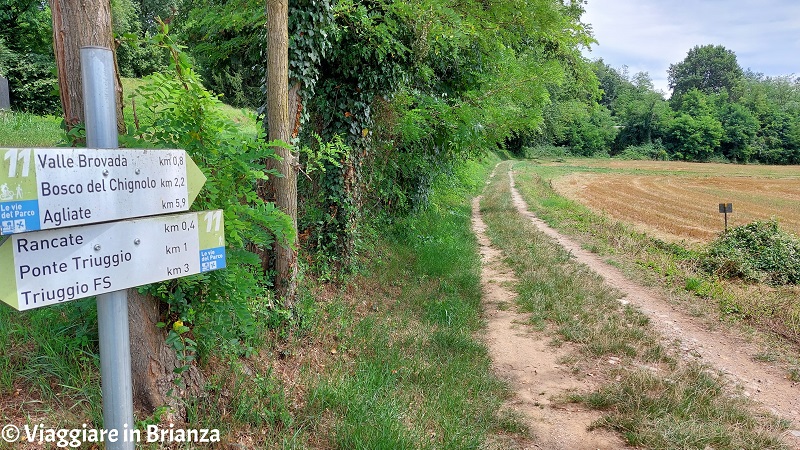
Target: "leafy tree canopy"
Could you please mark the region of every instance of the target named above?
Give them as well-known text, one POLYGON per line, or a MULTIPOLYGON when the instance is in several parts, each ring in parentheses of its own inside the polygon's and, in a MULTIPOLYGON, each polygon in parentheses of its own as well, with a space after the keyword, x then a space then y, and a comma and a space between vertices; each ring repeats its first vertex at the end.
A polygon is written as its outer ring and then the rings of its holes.
POLYGON ((47 2, 39 0, 0 0, 0 39, 4 40, 7 47, 11 50, 18 53, 34 53, 46 55, 52 53, 52 26, 50 12, 47 2))
POLYGON ((705 45, 703 46, 696 46, 689 51, 685 59, 678 63, 670 65, 668 72, 669 87, 673 90, 672 98, 680 101, 684 94, 693 89, 697 89, 702 92, 710 94, 716 93, 726 90, 731 93, 741 81, 743 76, 743 72, 737 61, 735 53, 720 45, 705 45))

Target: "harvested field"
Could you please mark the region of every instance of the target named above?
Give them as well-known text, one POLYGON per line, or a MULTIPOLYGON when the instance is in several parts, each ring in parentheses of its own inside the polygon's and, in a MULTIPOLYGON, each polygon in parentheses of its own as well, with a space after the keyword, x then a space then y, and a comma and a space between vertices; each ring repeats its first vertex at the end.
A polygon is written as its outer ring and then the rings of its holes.
POLYGON ((724 227, 723 215, 718 212, 718 203, 733 203, 733 213, 728 215, 729 226, 741 225, 756 220, 776 218, 784 230, 800 235, 800 166, 753 166, 672 162, 580 160, 578 165, 574 161, 558 164, 564 166, 575 166, 576 171, 552 180, 553 187, 562 195, 582 203, 593 210, 607 214, 616 219, 630 223, 645 232, 670 241, 706 242, 712 240, 724 227))

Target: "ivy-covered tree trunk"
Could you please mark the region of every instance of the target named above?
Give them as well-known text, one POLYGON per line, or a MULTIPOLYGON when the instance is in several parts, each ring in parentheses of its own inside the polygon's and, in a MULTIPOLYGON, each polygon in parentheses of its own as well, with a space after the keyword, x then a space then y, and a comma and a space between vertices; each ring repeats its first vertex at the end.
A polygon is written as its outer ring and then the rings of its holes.
MULTIPOLYGON (((112 28, 111 7, 109 0, 50 0, 53 26, 53 45, 58 73, 59 89, 67 131, 84 121, 84 111, 80 59, 80 48, 84 46, 98 46, 115 50, 112 28)), ((122 110, 122 88, 118 75, 115 79, 117 118, 117 128, 120 133, 125 133, 125 125, 122 110)))
MULTIPOLYGON (((266 0, 267 18, 267 111, 266 120, 269 141, 279 140, 289 144, 294 121, 290 122, 289 113, 288 62, 288 0, 266 0)), ((276 153, 281 157, 280 161, 273 159, 267 160, 267 168, 277 170, 283 176, 270 178, 266 185, 266 200, 274 201, 281 210, 292 218, 294 230, 297 230, 297 162, 296 157, 289 148, 275 147, 276 153)), ((288 245, 276 243, 274 249, 276 278, 275 285, 278 296, 283 298, 288 307, 292 305, 296 289, 297 260, 296 241, 288 245)), ((293 102, 296 106, 299 99, 296 96, 297 89, 292 89, 293 102)), ((264 261, 266 270, 269 264, 264 261)))

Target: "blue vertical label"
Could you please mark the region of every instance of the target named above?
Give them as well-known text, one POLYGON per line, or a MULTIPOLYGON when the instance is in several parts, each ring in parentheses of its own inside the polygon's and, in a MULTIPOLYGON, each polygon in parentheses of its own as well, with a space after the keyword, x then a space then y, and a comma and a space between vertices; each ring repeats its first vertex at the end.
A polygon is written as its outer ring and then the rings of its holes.
POLYGON ((12 201, 0 202, 0 234, 11 234, 39 230, 40 226, 39 211, 38 200, 23 200, 21 201, 12 201))
POLYGON ((224 247, 216 247, 218 248, 200 250, 200 273, 204 272, 226 268, 226 255, 224 247))

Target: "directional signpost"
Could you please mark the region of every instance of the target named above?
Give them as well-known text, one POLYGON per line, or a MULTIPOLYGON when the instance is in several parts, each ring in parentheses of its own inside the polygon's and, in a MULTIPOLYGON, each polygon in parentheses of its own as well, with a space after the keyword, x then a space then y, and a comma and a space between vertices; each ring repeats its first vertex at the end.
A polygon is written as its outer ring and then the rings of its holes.
POLYGON ((50 149, 0 149, 0 235, 3 235, 177 212, 187 211, 205 182, 205 177, 184 150, 159 150, 54 148, 50 149))
MULTIPOLYGON (((120 434, 134 423, 126 288, 226 268, 223 214, 222 210, 187 212, 206 179, 184 150, 151 150, 117 149, 113 54, 108 48, 82 47, 81 68, 84 91, 86 138, 89 149, 0 149, 0 300, 19 310, 48 306, 86 297, 97 296, 104 427, 120 434)), ((133 450, 135 443, 118 441, 105 445, 108 450, 133 450)))
POLYGON ((31 309, 161 281, 224 268, 226 264, 223 229, 222 210, 171 215, 101 224, 13 235, 0 245, 0 274, 6 274, 6 280, 0 287, 0 300, 19 310, 31 309))

